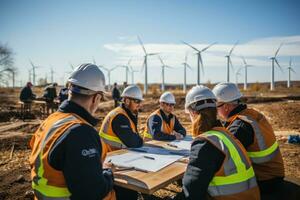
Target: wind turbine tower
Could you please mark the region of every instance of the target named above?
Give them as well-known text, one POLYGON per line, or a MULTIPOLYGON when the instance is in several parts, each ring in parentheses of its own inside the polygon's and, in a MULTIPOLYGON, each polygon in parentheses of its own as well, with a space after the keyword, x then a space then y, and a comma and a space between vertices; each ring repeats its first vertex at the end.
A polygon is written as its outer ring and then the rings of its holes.
POLYGON ((288 70, 288 75, 287 88, 290 88, 291 84, 290 85, 291 81, 291 71, 295 73, 296 73, 292 67, 292 58, 290 58, 288 70))
POLYGON ((277 60, 277 56, 279 51, 283 44, 280 44, 280 45, 276 51, 273 57, 270 58, 272 62, 271 69, 271 76, 270 89, 272 92, 275 88, 274 75, 274 70, 275 62, 276 64, 281 70, 282 72, 282 69, 277 60))
POLYGON ((236 46, 237 46, 238 42, 238 40, 234 45, 229 52, 229 54, 225 56, 227 59, 227 82, 230 82, 230 65, 233 70, 233 65, 231 59, 231 55, 236 46))
POLYGON ((161 90, 162 92, 165 91, 165 68, 173 68, 167 65, 165 65, 165 64, 160 56, 158 56, 159 59, 162 65, 161 68, 162 71, 161 72, 162 79, 161 90))
POLYGON ((211 44, 208 46, 200 50, 186 42, 182 41, 185 44, 191 48, 196 51, 197 59, 197 85, 200 85, 200 65, 203 73, 204 71, 203 61, 202 58, 201 53, 205 51, 213 45, 217 43, 216 42, 211 44))
POLYGON ((182 63, 184 67, 184 77, 183 90, 185 94, 186 92, 187 88, 186 84, 187 86, 186 75, 187 68, 192 69, 191 67, 187 62, 187 53, 185 56, 185 61, 186 62, 182 63))
POLYGON ((144 59, 143 66, 142 70, 144 67, 145 73, 145 78, 144 89, 144 93, 147 94, 148 92, 148 61, 147 63, 148 59, 148 55, 149 56, 157 55, 159 53, 147 53, 147 52, 142 42, 142 41, 138 35, 138 39, 140 44, 141 45, 144 52, 144 59))

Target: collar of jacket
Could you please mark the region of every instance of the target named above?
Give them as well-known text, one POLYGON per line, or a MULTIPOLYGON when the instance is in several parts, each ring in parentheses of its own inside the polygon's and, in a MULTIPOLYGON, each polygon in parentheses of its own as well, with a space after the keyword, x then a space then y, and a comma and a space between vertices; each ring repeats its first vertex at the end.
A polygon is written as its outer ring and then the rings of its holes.
POLYGON ((240 104, 230 112, 227 118, 229 119, 231 117, 237 114, 246 109, 247 109, 247 105, 245 104, 240 104))
POLYGON ((168 117, 166 115, 162 109, 160 109, 160 113, 164 121, 166 121, 169 125, 170 123, 171 118, 172 120, 173 115, 171 112, 168 117))
POLYGON ((64 101, 60 106, 58 111, 65 113, 73 113, 79 116, 85 120, 92 125, 95 126, 99 123, 99 120, 91 115, 88 111, 79 105, 72 101, 66 100, 68 101, 64 101))
POLYGON ((127 114, 135 124, 137 127, 138 116, 138 115, 139 114, 135 115, 126 107, 124 103, 123 102, 120 106, 124 109, 127 114))

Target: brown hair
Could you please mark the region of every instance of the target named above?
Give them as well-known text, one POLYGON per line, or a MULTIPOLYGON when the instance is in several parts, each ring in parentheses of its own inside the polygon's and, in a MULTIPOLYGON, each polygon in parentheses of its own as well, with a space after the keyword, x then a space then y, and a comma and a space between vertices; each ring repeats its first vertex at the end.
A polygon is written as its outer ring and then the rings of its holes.
POLYGON ((216 108, 212 108, 212 107, 210 108, 206 108, 199 111, 199 115, 195 121, 192 126, 192 135, 195 137, 205 132, 210 130, 214 127, 217 122, 217 112, 216 108))

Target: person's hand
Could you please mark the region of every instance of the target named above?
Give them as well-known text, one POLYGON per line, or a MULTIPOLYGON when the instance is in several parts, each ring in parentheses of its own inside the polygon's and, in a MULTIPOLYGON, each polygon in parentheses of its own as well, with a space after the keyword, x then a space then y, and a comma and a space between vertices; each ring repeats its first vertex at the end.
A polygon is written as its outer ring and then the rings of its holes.
POLYGON ((106 162, 104 163, 103 164, 103 169, 111 169, 113 173, 114 172, 116 171, 116 168, 114 164, 110 162, 106 162))
POLYGON ((173 132, 176 138, 176 140, 180 140, 184 138, 183 137, 180 133, 173 131, 175 132, 173 132))

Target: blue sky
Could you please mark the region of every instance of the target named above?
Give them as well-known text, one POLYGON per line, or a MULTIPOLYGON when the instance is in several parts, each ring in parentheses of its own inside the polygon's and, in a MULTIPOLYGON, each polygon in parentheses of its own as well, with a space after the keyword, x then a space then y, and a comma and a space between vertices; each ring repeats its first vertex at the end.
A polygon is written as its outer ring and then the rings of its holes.
MULTIPOLYGON (((191 49, 179 42, 183 40, 201 48, 213 42, 219 43, 202 54, 204 63, 205 73, 201 75, 201 82, 214 82, 225 81, 226 75, 226 61, 225 56, 233 44, 239 39, 239 44, 234 51, 233 64, 236 71, 242 66, 242 61, 238 56, 244 55, 249 64, 257 66, 248 70, 249 82, 264 81, 269 81, 271 61, 267 58, 273 55, 281 42, 285 43, 279 53, 278 60, 284 69, 292 55, 294 68, 297 73, 292 75, 292 80, 300 80, 300 1, 279 0, 251 1, 179 1, 152 1, 148 0, 132 1, 79 1, 53 0, 49 1, 27 0, 0 0, 0 42, 7 45, 14 51, 15 65, 18 69, 18 80, 28 81, 29 58, 35 65, 43 66, 37 70, 37 78, 48 76, 49 81, 51 65, 56 72, 55 81, 62 83, 66 79, 71 68, 69 63, 76 65, 86 62, 92 62, 94 58, 98 64, 111 68, 119 64, 126 64, 128 60, 132 58, 131 66, 135 69, 140 71, 143 59, 143 53, 136 38, 136 34, 141 37, 148 52, 160 52, 166 64, 176 67, 181 67, 186 51, 189 55, 188 60, 194 71, 188 71, 188 83, 196 83, 196 57, 191 49)), ((160 65, 157 57, 149 58, 149 82, 161 82, 160 65)), ((166 69, 166 83, 181 83, 183 79, 182 67, 177 69, 166 69)), ((111 82, 121 82, 125 80, 125 74, 124 69, 118 68, 111 73, 111 82)), ((282 72, 276 68, 275 73, 275 80, 286 80, 287 74, 286 70, 282 72)), ((135 76, 135 82, 144 82, 144 72, 137 72, 135 76)), ((235 82, 235 71, 231 72, 231 80, 235 82)), ((243 71, 238 80, 243 81, 243 71)))

